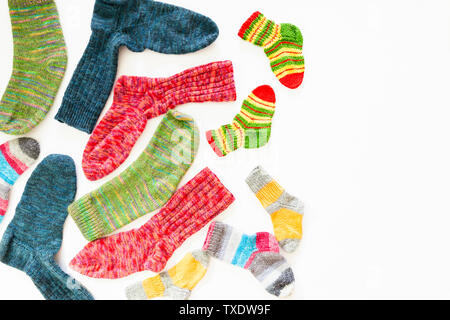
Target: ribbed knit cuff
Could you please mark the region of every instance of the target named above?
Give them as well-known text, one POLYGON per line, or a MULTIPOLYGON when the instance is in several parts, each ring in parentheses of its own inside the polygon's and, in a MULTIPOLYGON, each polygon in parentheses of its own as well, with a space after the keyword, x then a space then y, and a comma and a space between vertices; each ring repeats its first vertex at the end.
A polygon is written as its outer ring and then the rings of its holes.
POLYGON ((9 7, 19 8, 23 8, 32 6, 50 3, 54 3, 54 0, 8 0, 9 7))
POLYGON ((223 248, 222 247, 224 243, 229 237, 232 231, 229 226, 223 223, 219 222, 214 222, 210 224, 206 238, 203 245, 202 250, 206 251, 210 255, 218 258, 223 248))
POLYGON ((92 203, 92 197, 89 193, 72 204, 68 207, 68 211, 83 235, 88 241, 92 241, 103 237, 113 232, 108 226, 101 218, 98 211, 92 203))
POLYGON ((241 27, 238 33, 238 36, 242 38, 244 40, 246 40, 246 31, 250 29, 250 28, 257 18, 261 16, 264 17, 263 14, 258 11, 256 11, 247 19, 241 27))
POLYGON ((247 177, 246 182, 249 186, 250 188, 255 194, 259 192, 264 186, 273 181, 273 178, 260 166, 257 167, 251 171, 250 175, 247 177))
MULTIPOLYGON (((75 103, 67 99, 65 99, 56 116, 55 115, 55 119, 62 123, 66 124, 89 134, 91 134, 97 122, 98 118, 94 112, 86 112, 85 108, 80 108, 81 103, 75 103)), ((93 108, 93 110, 97 110, 100 108, 93 108)))

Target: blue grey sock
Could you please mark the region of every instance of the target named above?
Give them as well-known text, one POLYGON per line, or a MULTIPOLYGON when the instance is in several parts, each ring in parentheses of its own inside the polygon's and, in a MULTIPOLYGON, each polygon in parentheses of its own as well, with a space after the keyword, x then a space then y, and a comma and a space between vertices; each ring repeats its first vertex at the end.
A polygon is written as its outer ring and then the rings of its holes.
POLYGON ((63 226, 68 213, 67 208, 74 199, 77 187, 75 165, 71 157, 60 155, 50 155, 43 160, 34 171, 28 181, 24 192, 16 210, 15 216, 5 232, 0 245, 0 261, 10 266, 23 271, 29 276, 46 299, 53 300, 93 300, 92 295, 82 286, 63 271, 56 263, 54 258, 61 246, 62 240, 63 226))
POLYGON ((60 121, 87 133, 92 132, 111 92, 117 72, 118 54, 119 47, 124 45, 134 52, 141 52, 147 49, 166 54, 183 54, 197 51, 211 44, 218 36, 218 27, 211 19, 187 9, 159 2, 148 0, 96 0, 93 19, 91 24, 92 34, 88 45, 80 61, 64 96, 63 102, 55 118, 60 121))

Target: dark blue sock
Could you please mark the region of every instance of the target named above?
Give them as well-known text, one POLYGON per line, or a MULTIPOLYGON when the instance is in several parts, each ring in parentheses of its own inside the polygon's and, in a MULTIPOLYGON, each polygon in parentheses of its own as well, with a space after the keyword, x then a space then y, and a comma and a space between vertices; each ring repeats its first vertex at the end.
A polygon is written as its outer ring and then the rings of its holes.
POLYGON ((63 102, 55 118, 60 121, 85 132, 92 133, 112 89, 117 72, 118 54, 119 47, 123 45, 135 52, 140 52, 147 48, 157 52, 169 54, 183 54, 197 51, 213 43, 219 34, 217 25, 209 18, 184 8, 149 0, 96 0, 93 19, 91 24, 92 34, 85 52, 78 65, 64 96, 63 102))
POLYGON ((0 261, 8 265, 23 271, 29 276, 46 299, 53 300, 93 300, 92 295, 83 287, 68 275, 56 264, 54 257, 60 249, 62 241, 63 226, 68 213, 67 208, 73 201, 76 193, 76 174, 74 162, 70 157, 61 155, 50 155, 43 160, 34 171, 28 181, 24 192, 16 210, 15 216, 5 232, 0 245, 0 261))

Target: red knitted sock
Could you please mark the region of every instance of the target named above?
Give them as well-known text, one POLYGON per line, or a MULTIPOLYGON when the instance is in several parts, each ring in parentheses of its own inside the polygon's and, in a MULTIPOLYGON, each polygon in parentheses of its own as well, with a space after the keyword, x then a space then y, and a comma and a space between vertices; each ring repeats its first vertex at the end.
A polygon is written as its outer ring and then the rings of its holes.
POLYGON ((166 205, 141 228, 121 233, 89 243, 69 264, 72 268, 84 275, 95 278, 115 279, 125 277, 133 273, 149 270, 155 272, 163 270, 168 260, 176 249, 189 237, 203 228, 206 224, 223 211, 234 201, 234 197, 209 168, 205 168, 197 176, 176 192, 166 205))
POLYGON ((115 85, 113 105, 105 116, 95 129, 84 151, 82 166, 87 179, 94 181, 102 178, 111 173, 126 160, 137 140, 145 129, 148 120, 163 114, 179 105, 194 102, 205 102, 210 101, 219 102, 236 100, 236 92, 233 73, 232 61, 223 61, 208 64, 189 69, 168 78, 151 78, 122 76, 115 85))

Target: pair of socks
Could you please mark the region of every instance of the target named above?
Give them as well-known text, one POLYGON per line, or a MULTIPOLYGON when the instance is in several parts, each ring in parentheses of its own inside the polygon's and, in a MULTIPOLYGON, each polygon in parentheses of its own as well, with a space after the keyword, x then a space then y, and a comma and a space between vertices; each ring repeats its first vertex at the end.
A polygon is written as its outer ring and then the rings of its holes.
POLYGON ((65 72, 67 61, 66 47, 56 6, 53 0, 8 0, 9 9, 12 27, 14 46, 13 70, 9 83, 0 103, 0 131, 14 135, 21 135, 27 133, 41 122, 45 117, 53 103, 65 72))
POLYGON ((293 272, 286 260, 279 252, 279 247, 276 239, 271 233, 261 232, 251 235, 244 234, 235 228, 220 222, 213 222, 210 226, 204 244, 203 249, 189 253, 177 264, 167 271, 163 272, 156 276, 129 286, 126 290, 126 295, 129 300, 146 300, 161 297, 167 297, 178 300, 188 299, 193 289, 206 274, 209 263, 209 258, 213 257, 236 266, 246 269, 262 284, 268 293, 278 297, 287 297, 293 292, 295 281, 293 272))
POLYGON ((206 133, 207 140, 213 150, 219 157, 223 157, 236 150, 242 147, 249 149, 259 148, 267 144, 270 138, 271 133, 272 121, 275 111, 275 104, 276 100, 275 93, 271 87, 266 84, 255 89, 242 104, 241 111, 236 115, 231 124, 224 125, 215 130, 211 130, 206 133))
POLYGON ((197 153, 199 141, 198 134, 198 129, 194 121, 190 116, 171 110, 164 117, 147 147, 137 160, 118 176, 106 183, 96 190, 82 197, 69 206, 68 211, 87 240, 92 241, 106 236, 142 216, 160 208, 169 200, 174 193, 180 181, 192 164, 197 153))
POLYGON ((92 295, 80 284, 63 271, 56 263, 55 256, 61 247, 64 223, 67 217, 67 207, 74 199, 77 187, 75 165, 71 157, 60 155, 50 155, 43 160, 33 172, 28 181, 12 222, 8 226, 0 243, 0 261, 24 272, 29 276, 45 298, 51 300, 93 300, 92 295))
POLYGON ((185 103, 210 101, 219 102, 236 100, 236 92, 233 73, 233 66, 231 61, 220 61, 191 68, 168 78, 153 78, 121 76, 115 85, 113 105, 97 126, 89 140, 84 151, 82 165, 84 173, 88 179, 94 181, 102 178, 111 173, 126 160, 136 142, 146 127, 147 121, 166 113, 177 106, 185 103))
POLYGON ((180 188, 162 209, 140 228, 110 236, 90 243, 71 261, 70 266, 75 270, 88 277, 113 279, 122 278, 134 273, 149 270, 155 272, 159 272, 163 270, 168 260, 176 249, 181 246, 186 239, 197 232, 234 202, 234 196, 209 169, 205 168, 184 186, 180 188))
POLYGON ((202 15, 180 7, 150 0, 96 0, 91 26, 92 32, 89 42, 66 91, 62 104, 56 116, 57 120, 90 134, 93 130, 109 96, 113 86, 117 71, 119 47, 124 46, 134 52, 141 52, 147 49, 166 54, 183 54, 197 51, 210 45, 218 36, 218 27, 212 20, 202 15))
POLYGON ((21 174, 25 172, 36 160, 39 156, 40 150, 39 143, 35 140, 31 138, 17 138, 0 145, 0 224, 2 221, 6 213, 9 203, 10 192, 12 187, 21 174))
POLYGON ((296 89, 302 84, 304 75, 304 59, 302 51, 303 47, 303 39, 300 29, 294 25, 285 23, 278 24, 268 19, 260 12, 254 12, 241 27, 238 34, 242 39, 263 48, 266 55, 269 59, 271 68, 273 72, 281 83, 288 88, 292 89, 296 89))

